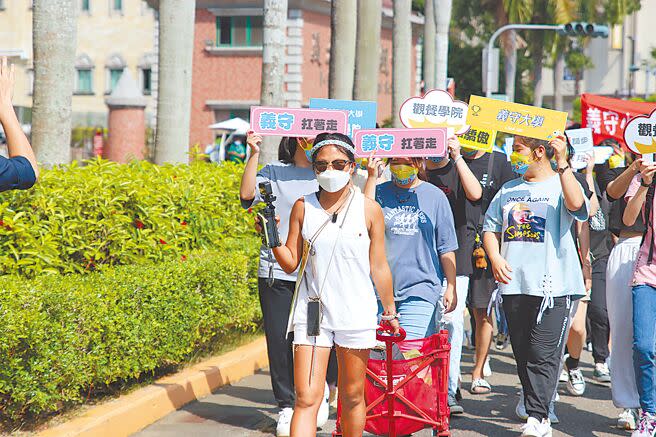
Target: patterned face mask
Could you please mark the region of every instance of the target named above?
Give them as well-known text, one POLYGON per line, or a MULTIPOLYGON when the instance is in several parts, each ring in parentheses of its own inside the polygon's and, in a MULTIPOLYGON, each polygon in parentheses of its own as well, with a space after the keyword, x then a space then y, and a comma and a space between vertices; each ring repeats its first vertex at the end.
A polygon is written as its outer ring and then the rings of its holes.
POLYGON ((530 157, 526 155, 521 154, 517 152, 512 152, 510 156, 510 160, 513 171, 519 175, 524 175, 531 163, 530 157))
POLYGON ((408 165, 391 165, 390 169, 392 176, 393 181, 399 185, 407 185, 413 182, 416 178, 418 173, 418 169, 412 166, 408 165))
POLYGON ((309 162, 312 162, 311 151, 311 150, 313 146, 313 139, 302 138, 298 138, 297 140, 298 144, 304 151, 309 162))
POLYGON ((479 151, 475 149, 471 149, 466 147, 462 147, 461 149, 461 153, 463 156, 464 157, 470 159, 474 157, 477 153, 479 151))

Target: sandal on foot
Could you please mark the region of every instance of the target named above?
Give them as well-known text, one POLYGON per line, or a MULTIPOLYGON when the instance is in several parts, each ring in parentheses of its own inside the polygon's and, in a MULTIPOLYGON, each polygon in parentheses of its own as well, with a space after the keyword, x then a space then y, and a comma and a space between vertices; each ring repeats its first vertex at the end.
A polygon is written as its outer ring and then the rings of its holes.
POLYGON ((489 383, 484 379, 474 379, 471 385, 470 392, 470 393, 475 394, 486 394, 491 393, 492 389, 489 383))

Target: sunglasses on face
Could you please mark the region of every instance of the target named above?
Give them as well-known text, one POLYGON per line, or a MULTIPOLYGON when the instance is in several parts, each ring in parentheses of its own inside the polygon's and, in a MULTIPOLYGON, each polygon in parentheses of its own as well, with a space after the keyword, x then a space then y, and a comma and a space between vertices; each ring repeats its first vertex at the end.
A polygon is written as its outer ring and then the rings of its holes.
POLYGON ((343 171, 347 167, 351 165, 353 161, 339 159, 341 160, 335 160, 331 162, 323 161, 317 161, 313 163, 313 167, 317 172, 321 173, 325 171, 331 166, 334 170, 343 171))

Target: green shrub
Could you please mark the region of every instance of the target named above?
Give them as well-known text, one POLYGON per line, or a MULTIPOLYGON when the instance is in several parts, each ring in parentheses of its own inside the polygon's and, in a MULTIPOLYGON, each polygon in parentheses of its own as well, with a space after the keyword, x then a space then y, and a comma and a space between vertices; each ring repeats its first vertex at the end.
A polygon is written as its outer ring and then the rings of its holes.
POLYGON ((18 274, 29 277, 45 273, 78 273, 94 270, 102 266, 162 261, 168 259, 179 259, 194 250, 220 248, 231 238, 245 238, 248 244, 257 245, 257 238, 252 228, 252 216, 244 212, 238 201, 238 189, 243 167, 229 163, 219 166, 202 162, 182 165, 157 166, 143 161, 123 165, 94 159, 83 167, 74 164, 44 171, 38 184, 32 190, 7 192, 0 195, 0 274, 18 274))
POLYGON ((38 418, 84 400, 91 394, 106 391, 110 385, 127 381, 164 367, 178 365, 237 332, 252 332, 261 315, 257 298, 254 270, 257 263, 252 246, 246 246, 247 254, 235 243, 229 252, 203 252, 192 255, 184 262, 177 259, 143 266, 122 266, 107 268, 100 272, 81 275, 47 275, 29 279, 6 276, 0 280, 0 421, 6 423, 38 418))

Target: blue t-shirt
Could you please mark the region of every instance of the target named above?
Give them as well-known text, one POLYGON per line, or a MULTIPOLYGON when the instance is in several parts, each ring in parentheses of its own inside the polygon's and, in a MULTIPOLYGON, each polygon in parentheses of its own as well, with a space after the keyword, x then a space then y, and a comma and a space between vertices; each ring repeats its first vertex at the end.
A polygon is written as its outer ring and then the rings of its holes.
POLYGON ((542 182, 527 182, 522 177, 504 184, 492 201, 486 214, 484 230, 501 234, 501 255, 512 268, 510 284, 499 284, 499 290, 506 295, 514 295, 523 294, 542 297, 559 297, 566 296, 581 297, 586 294, 579 257, 571 231, 573 221, 587 221, 589 212, 589 200, 584 196, 585 202, 579 211, 571 212, 565 206, 560 178, 557 174, 542 182))
POLYGON ((453 217, 446 195, 438 188, 428 183, 423 183, 412 189, 402 189, 389 181, 378 186, 376 190, 376 199, 383 209, 386 229, 385 239, 387 259, 392 272, 395 300, 399 301, 411 297, 418 297, 436 304, 442 293, 442 284, 444 276, 439 256, 457 250, 458 246, 453 217))
POLYGON ((33 168, 28 159, 22 156, 7 158, 0 156, 0 191, 4 191, 18 189, 29 189, 36 183, 36 176, 33 168))

